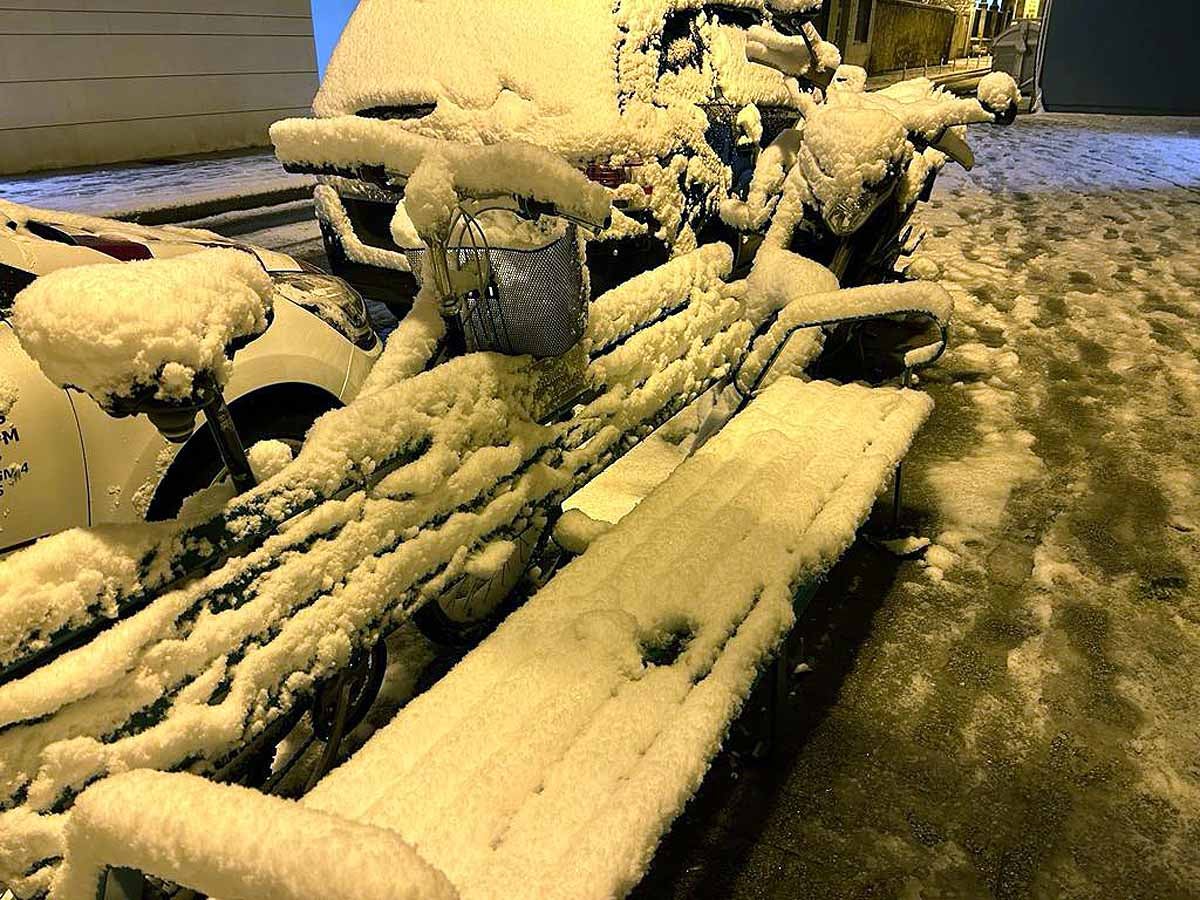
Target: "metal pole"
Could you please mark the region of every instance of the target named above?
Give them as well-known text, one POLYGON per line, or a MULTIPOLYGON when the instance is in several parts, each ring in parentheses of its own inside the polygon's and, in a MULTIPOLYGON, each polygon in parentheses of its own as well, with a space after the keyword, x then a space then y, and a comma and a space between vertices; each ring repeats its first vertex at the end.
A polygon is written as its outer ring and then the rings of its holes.
POLYGON ((212 388, 212 397, 203 407, 207 425, 237 492, 243 493, 255 487, 257 483, 228 407, 219 388, 214 384, 212 388))
POLYGON ((892 517, 892 527, 893 533, 898 533, 899 525, 901 501, 902 487, 903 461, 897 463, 895 472, 892 517))

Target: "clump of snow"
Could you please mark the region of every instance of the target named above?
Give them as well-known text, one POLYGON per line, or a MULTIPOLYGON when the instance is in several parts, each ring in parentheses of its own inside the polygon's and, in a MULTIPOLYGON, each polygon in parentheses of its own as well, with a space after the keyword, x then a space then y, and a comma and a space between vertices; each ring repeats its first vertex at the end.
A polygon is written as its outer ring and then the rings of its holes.
POLYGON ((772 310, 782 309, 798 296, 836 292, 839 287, 837 277, 826 267, 810 259, 772 245, 767 245, 760 249, 746 283, 749 292, 756 297, 761 297, 772 310))
POLYGON ((611 202, 606 188, 592 182, 557 155, 527 142, 511 141, 481 147, 424 137, 395 127, 393 122, 350 116, 327 120, 289 119, 274 123, 269 131, 280 160, 351 171, 370 164, 404 177, 416 176, 418 168, 425 169, 409 183, 406 193, 406 209, 420 233, 422 223, 448 222, 449 212, 461 196, 483 198, 510 193, 553 204, 566 214, 597 225, 607 222, 611 202))
POLYGON ((138 563, 160 542, 170 547, 179 530, 177 525, 166 523, 148 526, 113 525, 90 529, 72 529, 53 536, 8 557, 0 569, 0 665, 6 665, 25 651, 46 646, 52 635, 90 620, 96 613, 113 614, 119 595, 136 590, 143 576, 138 563), (80 595, 88 600, 79 606, 80 595))
POLYGON ((161 400, 187 400, 194 393, 196 376, 206 372, 222 385, 231 373, 229 345, 234 339, 257 335, 266 329, 273 290, 269 277, 254 256, 234 249, 212 249, 176 258, 73 267, 46 274, 16 296, 12 323, 22 345, 54 383, 87 391, 102 405, 146 391, 161 400))
POLYGON ((231 500, 236 496, 236 490, 231 482, 225 479, 203 488, 185 498, 181 503, 177 518, 186 520, 195 519, 207 519, 216 514, 231 500))
POLYGON ((1034 550, 1031 576, 1034 582, 1046 590, 1051 591, 1064 584, 1077 586, 1085 584, 1086 580, 1076 563, 1067 557, 1063 548, 1051 540, 1044 542, 1034 550))
POLYGON ((830 86, 831 91, 847 91, 853 93, 862 93, 865 89, 868 74, 865 69, 859 66, 849 65, 840 65, 836 69, 833 81, 830 86))
POLYGON ((13 380, 6 374, 0 372, 0 416, 6 416, 10 414, 12 409, 19 397, 19 389, 13 380))
MULTIPOLYGON (((752 40, 745 29, 722 25, 718 9, 710 16, 701 16, 700 31, 709 47, 713 72, 706 81, 710 84, 715 75, 719 97, 724 101, 740 106, 751 103, 764 107, 784 107, 799 108, 806 104, 795 75, 787 70, 799 65, 805 73, 812 68, 811 61, 805 62, 792 53, 786 37, 765 27, 757 33, 757 40, 752 40), (751 50, 750 43, 757 43, 762 56, 751 50)), ((837 53, 836 48, 817 39, 816 46, 823 48, 820 52, 822 58, 829 60, 828 48, 837 53)), ((808 57, 807 50, 801 47, 803 57, 808 57)), ((704 95, 690 99, 707 99, 704 95)))
MULTIPOLYGON (((223 476, 212 484, 185 498, 178 513, 178 519, 207 519, 217 514, 237 495, 236 488, 227 477, 223 476)), ((278 440, 264 440, 256 443, 247 450, 247 457, 257 482, 262 483, 281 471, 293 460, 293 449, 289 444, 278 440)))
POLYGON ((458 0, 437 4, 372 0, 357 6, 333 53, 312 107, 322 117, 349 114, 374 106, 453 101, 460 109, 485 109, 507 90, 535 104, 547 116, 561 115, 590 106, 617 106, 611 58, 618 36, 610 0, 572 0, 553 4, 524 0, 487 4, 458 0))
POLYGON ((423 371, 436 352, 445 333, 445 321, 441 315, 436 291, 431 282, 421 286, 412 308, 389 337, 382 352, 359 391, 359 396, 367 397, 385 390, 423 371))
POLYGON ((808 74, 815 67, 819 69, 837 69, 840 59, 840 54, 835 45, 822 41, 813 42, 817 54, 815 60, 804 37, 784 35, 772 29, 755 25, 747 31, 746 56, 750 60, 770 67, 790 75, 797 76, 808 74))
POLYGON ((249 448, 247 455, 252 471, 257 481, 261 483, 273 477, 285 468, 293 460, 293 449, 291 445, 281 440, 270 439, 257 442, 249 448))
POLYGON ((1002 111, 1020 102, 1021 96, 1020 91, 1016 82, 1011 75, 1005 72, 993 71, 981 79, 977 88, 977 96, 979 100, 986 108, 997 111, 1002 111))
POLYGON ((836 279, 828 269, 789 251, 767 245, 759 253, 747 284, 751 293, 763 297, 773 310, 786 307, 788 320, 822 322, 834 319, 850 319, 910 312, 926 314, 941 326, 949 323, 954 309, 953 297, 939 286, 922 282, 869 285, 838 291, 836 279))
POLYGON ((905 353, 904 358, 905 367, 910 370, 926 367, 938 358, 945 351, 945 345, 939 341, 911 349, 905 353))
POLYGON ((653 434, 615 463, 607 468, 564 502, 563 528, 567 530, 567 541, 576 546, 586 546, 591 537, 619 522, 674 471, 687 456, 688 442, 671 443, 653 434), (585 519, 578 518, 575 513, 583 515, 585 519))
POLYGON ((735 197, 726 198, 721 204, 720 213, 725 222, 742 231, 757 231, 767 223, 779 199, 779 195, 789 171, 795 164, 801 140, 800 131, 785 128, 758 156, 746 200, 741 200, 735 197))
POLYGON ((914 153, 911 161, 905 170, 898 189, 897 199, 900 206, 905 209, 915 203, 926 186, 929 175, 938 173, 946 166, 947 155, 931 147, 919 153, 914 153))
POLYGON ((916 536, 879 541, 881 545, 891 553, 899 557, 906 558, 916 557, 930 547, 931 542, 928 538, 916 536))
POLYGON ((465 570, 467 574, 479 579, 489 579, 502 572, 517 551, 517 546, 513 541, 507 540, 489 542, 466 559, 465 570))
POLYGON ((761 114, 757 106, 753 104, 748 104, 740 109, 736 118, 736 123, 739 133, 738 146, 749 145, 757 147, 761 141, 763 130, 761 114))
POLYGON ((825 208, 858 197, 865 187, 879 183, 890 172, 907 163, 912 153, 906 130, 896 117, 883 110, 821 106, 806 119, 799 155, 799 165, 814 196, 825 208))
POLYGON ((420 250, 425 246, 411 218, 408 214, 404 200, 402 199, 396 203, 394 214, 389 224, 389 229, 393 242, 398 246, 404 249, 413 249, 420 250))
POLYGON ((924 281, 937 281, 942 277, 941 269, 937 262, 928 257, 917 257, 910 262, 905 269, 905 274, 913 278, 924 281))
POLYGON ((728 275, 732 268, 733 254, 729 245, 719 242, 706 245, 689 254, 679 256, 662 266, 628 280, 602 295, 593 302, 589 315, 587 340, 591 348, 599 350, 687 300, 694 289, 711 284, 728 275))
POLYGON ((906 131, 914 133, 927 140, 935 139, 944 129, 993 121, 993 116, 977 99, 957 98, 927 78, 916 78, 893 84, 879 90, 867 92, 857 89, 857 76, 847 72, 846 84, 830 91, 824 108, 874 109, 888 112, 900 122, 906 131))
POLYGON ((574 507, 565 509, 555 526, 553 537, 556 543, 564 549, 573 554, 583 553, 593 541, 608 531, 611 526, 610 522, 593 518, 582 509, 574 507))

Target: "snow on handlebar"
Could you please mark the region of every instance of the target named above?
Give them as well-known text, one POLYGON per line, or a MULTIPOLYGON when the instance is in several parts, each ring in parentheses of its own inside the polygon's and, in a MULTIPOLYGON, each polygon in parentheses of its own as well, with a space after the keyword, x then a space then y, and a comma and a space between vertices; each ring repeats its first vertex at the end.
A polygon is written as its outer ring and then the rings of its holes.
POLYGON ((611 198, 608 189, 594 183, 565 160, 544 149, 525 142, 511 141, 488 145, 469 145, 417 135, 395 127, 395 123, 352 116, 342 116, 324 119, 295 118, 278 121, 269 129, 279 160, 290 169, 326 172, 358 172, 365 166, 382 168, 389 176, 410 180, 405 195, 411 199, 414 179, 438 193, 418 198, 430 223, 449 223, 449 213, 459 200, 515 195, 546 211, 599 228, 607 227, 611 217, 611 198), (418 178, 418 171, 428 160, 427 171, 418 178))

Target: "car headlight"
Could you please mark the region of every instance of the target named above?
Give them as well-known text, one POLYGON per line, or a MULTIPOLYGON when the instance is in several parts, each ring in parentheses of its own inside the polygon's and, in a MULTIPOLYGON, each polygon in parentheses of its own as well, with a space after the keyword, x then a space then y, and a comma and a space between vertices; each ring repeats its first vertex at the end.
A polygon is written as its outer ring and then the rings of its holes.
POLYGON ((822 209, 822 216, 830 231, 838 237, 844 237, 857 231, 866 221, 893 192, 899 180, 900 175, 899 171, 893 171, 876 185, 866 186, 854 196, 842 199, 822 209))
POLYGON ((271 276, 278 294, 315 315, 361 349, 373 348, 377 339, 371 325, 363 298, 343 280, 333 276, 306 272, 274 272, 271 276))

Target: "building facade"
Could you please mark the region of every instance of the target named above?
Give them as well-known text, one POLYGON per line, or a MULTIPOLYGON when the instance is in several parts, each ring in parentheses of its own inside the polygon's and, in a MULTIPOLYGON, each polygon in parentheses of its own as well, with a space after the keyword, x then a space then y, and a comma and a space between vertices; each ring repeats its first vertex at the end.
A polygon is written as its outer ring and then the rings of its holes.
POLYGON ((267 144, 267 126, 276 119, 307 112, 318 83, 309 0, 164 0, 135 4, 117 0, 16 0, 0 10, 0 174, 175 155, 267 144))
MULTIPOLYGON (((1018 13, 1018 0, 976 0, 969 29, 970 40, 969 51, 979 50, 986 51, 992 39, 1010 25, 1018 13)), ((1022 14, 1027 6, 1026 0, 1019 0, 1022 14)))
POLYGON ((823 10, 815 23, 818 30, 826 39, 836 44, 841 51, 844 63, 866 67, 869 65, 871 41, 874 29, 874 13, 877 0, 826 0, 823 10))
POLYGON ((871 73, 939 64, 965 54, 969 29, 975 11, 974 0, 828 0, 815 24, 823 35, 838 46, 846 63, 864 67, 871 73), (955 9, 954 3, 962 4, 963 10, 955 9))

